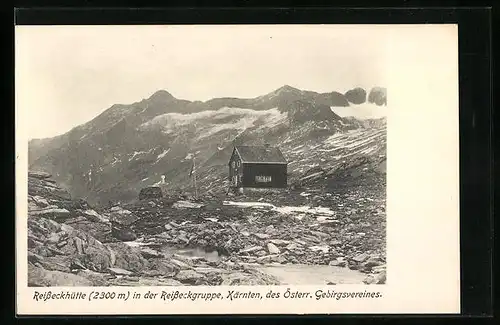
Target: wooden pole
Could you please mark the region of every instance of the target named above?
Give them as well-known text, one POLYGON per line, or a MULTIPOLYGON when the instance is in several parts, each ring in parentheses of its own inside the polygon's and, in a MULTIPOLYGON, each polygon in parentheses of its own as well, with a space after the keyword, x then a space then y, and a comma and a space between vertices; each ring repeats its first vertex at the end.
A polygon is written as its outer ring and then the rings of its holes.
POLYGON ((195 153, 193 156, 193 176, 194 182, 195 194, 195 198, 198 198, 198 193, 196 179, 196 168, 195 157, 195 153))

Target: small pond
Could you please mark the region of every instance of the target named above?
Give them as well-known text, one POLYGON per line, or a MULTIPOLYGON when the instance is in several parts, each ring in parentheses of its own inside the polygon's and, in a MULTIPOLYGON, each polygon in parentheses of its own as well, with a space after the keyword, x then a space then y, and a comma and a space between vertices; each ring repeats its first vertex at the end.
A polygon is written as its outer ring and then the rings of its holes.
MULTIPOLYGON (((358 271, 342 267, 323 265, 287 264, 270 264, 266 265, 254 264, 248 264, 246 265, 254 267, 260 271, 275 277, 283 284, 306 285, 322 285, 330 283, 341 284, 361 284, 366 275, 358 271)), ((204 248, 186 248, 162 247, 161 252, 168 256, 175 254, 192 257, 202 257, 209 261, 217 261, 221 259, 216 251, 207 252, 204 248)), ((141 246, 142 243, 134 242, 127 242, 131 246, 141 246)))

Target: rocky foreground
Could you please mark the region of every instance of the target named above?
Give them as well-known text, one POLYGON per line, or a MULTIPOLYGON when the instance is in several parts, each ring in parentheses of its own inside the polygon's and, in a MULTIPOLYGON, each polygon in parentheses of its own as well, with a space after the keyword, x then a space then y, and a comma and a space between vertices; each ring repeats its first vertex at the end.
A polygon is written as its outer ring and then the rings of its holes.
POLYGON ((73 200, 68 193, 52 181, 49 174, 38 172, 29 172, 28 253, 28 281, 30 286, 76 286, 235 285, 271 285, 280 283, 278 279, 261 271, 258 266, 301 264, 328 265, 360 271, 366 274, 365 284, 385 283, 385 180, 375 175, 374 181, 361 187, 349 187, 332 190, 300 188, 277 194, 258 196, 202 196, 197 199, 180 195, 167 195, 161 198, 144 196, 136 202, 127 205, 93 208, 82 200, 73 200), (200 251, 205 254, 183 254, 182 250, 190 252, 200 251))

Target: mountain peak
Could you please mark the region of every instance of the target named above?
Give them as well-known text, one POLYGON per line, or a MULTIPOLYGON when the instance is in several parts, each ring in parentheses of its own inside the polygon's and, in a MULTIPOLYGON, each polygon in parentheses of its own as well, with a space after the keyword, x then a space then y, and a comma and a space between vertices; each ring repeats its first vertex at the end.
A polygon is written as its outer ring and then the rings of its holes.
POLYGON ((158 101, 166 101, 174 99, 175 97, 167 91, 165 90, 157 90, 153 95, 149 97, 149 100, 158 101))
POLYGON ((300 90, 289 85, 285 85, 276 90, 278 92, 284 92, 282 91, 289 92, 300 92, 300 90))

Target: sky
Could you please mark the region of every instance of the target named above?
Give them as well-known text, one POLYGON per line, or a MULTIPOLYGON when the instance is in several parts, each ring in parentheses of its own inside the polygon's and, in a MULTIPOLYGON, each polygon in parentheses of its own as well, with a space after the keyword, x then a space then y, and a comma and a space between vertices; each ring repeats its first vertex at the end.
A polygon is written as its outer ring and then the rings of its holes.
POLYGON ((16 26, 16 55, 15 60, 17 109, 24 111, 30 139, 49 137, 65 133, 74 127, 90 120, 114 104, 129 104, 147 98, 160 89, 166 90, 179 99, 206 100, 217 97, 233 97, 250 98, 266 94, 286 84, 300 89, 320 92, 345 91, 359 86, 368 89, 374 86, 385 86, 387 52, 386 29, 371 25, 318 25, 160 26, 16 26))

